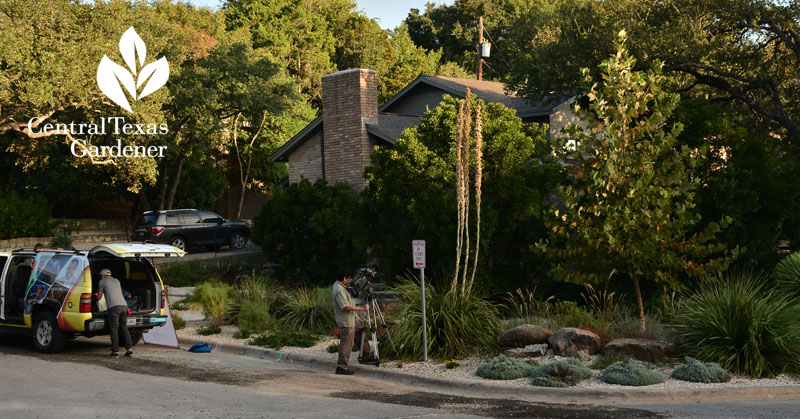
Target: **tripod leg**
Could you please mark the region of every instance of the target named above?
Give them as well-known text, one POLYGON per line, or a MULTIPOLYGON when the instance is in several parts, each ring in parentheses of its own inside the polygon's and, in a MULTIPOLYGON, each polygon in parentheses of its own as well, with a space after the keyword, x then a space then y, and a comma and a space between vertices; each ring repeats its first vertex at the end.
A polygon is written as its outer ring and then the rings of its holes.
POLYGON ((385 318, 382 312, 378 306, 374 298, 373 297, 373 302, 375 309, 377 318, 376 319, 376 324, 379 318, 382 329, 383 328, 391 345, 396 357, 400 356, 399 355, 396 348, 395 344, 394 344, 390 333, 388 328, 386 324, 385 318))
MULTIPOLYGON (((374 323, 373 322, 374 327, 371 327, 371 331, 372 349, 376 362, 379 362, 379 350, 377 336, 377 318, 374 311, 372 312, 374 323)), ((369 317, 370 313, 367 313, 368 317, 369 317)))

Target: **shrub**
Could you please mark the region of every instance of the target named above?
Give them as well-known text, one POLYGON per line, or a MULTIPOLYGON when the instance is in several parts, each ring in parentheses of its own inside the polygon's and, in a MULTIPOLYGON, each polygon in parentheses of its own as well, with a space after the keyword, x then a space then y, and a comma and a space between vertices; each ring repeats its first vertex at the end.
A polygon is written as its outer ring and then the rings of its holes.
POLYGON ((480 365, 476 371, 476 375, 483 378, 499 380, 511 380, 529 376, 534 367, 523 361, 500 354, 489 362, 480 365))
MULTIPOLYGON (((440 286, 432 284, 426 286, 426 320, 428 340, 428 352, 431 356, 441 359, 464 358, 476 352, 495 353, 500 350, 495 338, 503 331, 496 306, 485 300, 475 291, 465 295, 452 290, 448 282, 440 286)), ((391 334, 397 347, 400 356, 407 359, 418 359, 422 357, 422 316, 420 288, 413 279, 407 278, 394 288, 402 310, 397 315, 397 324, 391 329, 391 334)))
POLYGON ((236 331, 233 335, 234 340, 235 339, 248 339, 252 333, 248 329, 240 329, 236 331))
POLYGON ((237 323, 241 331, 242 329, 253 332, 262 332, 274 326, 275 320, 271 314, 267 310, 268 307, 261 302, 252 300, 246 300, 240 303, 240 309, 237 318, 237 323))
POLYGON ((562 360, 541 365, 533 369, 530 375, 532 378, 531 385, 554 387, 562 387, 561 385, 551 383, 554 382, 560 382, 567 386, 572 386, 585 379, 592 378, 592 371, 576 358, 571 358, 566 361, 562 360), (544 382, 551 382, 550 385, 544 382))
POLYGON ((704 363, 689 357, 685 357, 687 364, 676 367, 671 374, 673 378, 684 381, 706 383, 717 383, 730 381, 732 375, 726 370, 716 363, 704 363))
POLYGON ((230 294, 232 290, 232 286, 216 281, 201 284, 195 288, 192 298, 192 300, 198 302, 203 308, 207 316, 210 317, 215 324, 220 325, 224 324, 226 310, 226 306, 230 300, 230 294))
POLYGON ((445 365, 447 369, 452 369, 456 368, 460 366, 460 363, 453 359, 449 360, 447 360, 445 361, 445 365))
POLYGON ((205 336, 207 336, 221 333, 221 329, 219 325, 215 324, 211 324, 207 326, 199 329, 198 330, 198 334, 205 336))
POLYGON ((69 249, 73 249, 73 241, 71 237, 72 233, 78 230, 78 225, 74 222, 68 222, 59 226, 55 229, 53 233, 53 237, 50 242, 50 246, 54 248, 69 249))
POLYGON ((290 292, 287 299, 280 312, 282 321, 287 325, 296 329, 300 328, 305 329, 313 333, 324 334, 328 331, 330 326, 336 323, 334 312, 332 297, 332 287, 310 289, 306 288, 300 288, 290 292))
POLYGON ((186 321, 178 314, 170 311, 170 315, 172 319, 173 326, 176 330, 180 330, 186 327, 186 321))
POLYGON ((775 276, 781 288, 786 291, 797 297, 800 297, 800 252, 796 252, 782 259, 777 265, 775 269, 775 276))
POLYGON ((50 235, 55 225, 50 216, 51 211, 47 202, 42 198, 34 196, 24 197, 14 191, 0 191, 0 240, 24 237, 37 237, 50 235))
POLYGON ((327 352, 330 353, 338 353, 339 345, 338 343, 331 343, 327 348, 327 352))
POLYGON ((602 381, 611 384, 616 384, 626 386, 644 386, 662 383, 664 382, 664 376, 657 372, 649 369, 635 360, 629 359, 630 360, 617 362, 611 365, 603 371, 599 378, 602 381))
POLYGON ((279 349, 284 346, 311 347, 315 345, 320 339, 318 336, 305 333, 286 330, 277 330, 271 334, 263 334, 251 339, 248 343, 248 345, 255 346, 268 347, 274 349, 279 349))
POLYGON ((307 284, 333 283, 332 266, 356 266, 366 260, 366 230, 361 215, 361 208, 358 197, 350 185, 342 183, 329 186, 323 178, 312 184, 305 179, 284 188, 277 188, 272 198, 265 203, 259 216, 255 217, 252 238, 279 266, 278 274, 282 279, 302 281, 307 284))
POLYGON ((699 360, 718 363, 727 370, 737 374, 747 374, 755 377, 772 376, 785 372, 790 373, 800 373, 800 326, 798 322, 800 315, 800 302, 795 298, 783 295, 766 287, 769 277, 763 274, 747 273, 733 273, 725 277, 719 277, 700 284, 696 292, 685 299, 676 320, 685 327, 679 334, 679 344, 685 354, 699 360))
POLYGON ((566 388, 571 386, 562 381, 555 380, 545 376, 541 376, 539 377, 535 377, 531 379, 531 384, 535 386, 544 387, 566 388))
POLYGON ((188 302, 184 299, 170 304, 169 306, 171 311, 183 311, 188 310, 190 306, 189 306, 188 302))

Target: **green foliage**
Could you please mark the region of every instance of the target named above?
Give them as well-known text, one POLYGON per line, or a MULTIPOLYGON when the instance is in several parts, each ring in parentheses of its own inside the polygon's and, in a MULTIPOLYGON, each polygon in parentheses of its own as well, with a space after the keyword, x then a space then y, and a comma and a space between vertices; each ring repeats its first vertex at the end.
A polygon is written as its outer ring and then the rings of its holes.
MULTIPOLYGON (((426 284, 426 320, 429 356, 441 359, 461 359, 476 352, 495 353, 499 350, 496 339, 503 330, 499 319, 498 310, 495 305, 484 299, 475 291, 466 295, 451 290, 450 284, 435 285, 436 280, 426 284)), ((390 330, 400 356, 405 359, 421 359, 423 353, 422 342, 422 314, 420 288, 416 281, 410 278, 405 278, 394 288, 401 310, 397 315, 397 324, 390 330)))
POLYGON ((578 147, 564 147, 559 153, 561 160, 575 162, 564 169, 575 181, 561 188, 560 194, 564 199, 566 210, 554 208, 550 219, 552 243, 540 241, 539 246, 558 262, 553 271, 559 278, 576 282, 598 281, 605 273, 618 269, 632 279, 642 324, 645 320, 639 282, 666 284, 677 289, 681 276, 697 277, 706 273, 724 270, 729 261, 724 248, 713 239, 725 224, 708 223, 704 232, 693 231, 698 219, 694 199, 698 183, 690 175, 691 160, 688 148, 675 149, 676 137, 682 129, 681 124, 669 124, 669 118, 679 100, 679 95, 669 92, 670 81, 661 74, 661 64, 656 64, 647 72, 633 71, 635 61, 625 48, 626 36, 623 30, 616 41, 617 53, 600 65, 603 76, 602 83, 595 83, 587 68, 583 72, 591 112, 583 112, 576 107, 588 129, 572 124, 567 131, 578 147))
POLYGON ((24 197, 14 191, 4 191, 0 195, 0 240, 22 237, 30 237, 49 236, 55 224, 50 217, 51 209, 45 200, 36 196, 24 197))
POLYGON ((454 369, 460 366, 460 363, 453 359, 449 360, 447 360, 445 361, 445 365, 447 369, 454 369))
POLYGON ((274 330, 271 334, 262 334, 248 341, 248 345, 266 347, 278 350, 283 346, 310 347, 315 346, 320 339, 320 336, 284 329, 274 330))
POLYGON ((203 327, 202 327, 197 330, 198 334, 205 336, 207 336, 221 333, 221 328, 219 325, 215 324, 210 324, 210 325, 203 327))
POLYGON ((313 184, 305 180, 277 190, 274 195, 264 206, 259 216, 255 218, 252 239, 257 244, 280 265, 278 274, 281 278, 311 284, 332 284, 335 267, 340 266, 348 267, 357 266, 365 260, 366 234, 357 195, 349 185, 342 183, 330 186, 322 178, 313 184))
POLYGON ((557 361, 541 365, 533 369, 530 375, 532 378, 531 384, 538 386, 555 387, 559 387, 573 386, 583 380, 591 378, 593 374, 591 370, 587 367, 577 358, 571 358, 567 360, 557 361), (560 386, 559 382, 565 384, 565 386, 560 386))
POLYGON ((275 320, 268 310, 269 307, 258 301, 248 299, 241 301, 239 311, 237 317, 237 323, 240 329, 246 330, 251 332, 260 333, 275 326, 275 320))
POLYGON ((626 386, 644 386, 662 383, 664 382, 664 376, 657 372, 649 369, 635 360, 629 359, 630 360, 617 362, 606 368, 598 378, 602 381, 611 384, 616 384, 626 386))
MULTIPOLYGON (((261 311, 268 314, 276 314, 283 292, 276 282, 272 277, 260 275, 243 275, 237 280, 232 294, 232 301, 227 308, 227 315, 231 318, 236 319, 240 314, 245 302, 255 306, 259 306, 261 311)), ((251 329, 259 332, 263 330, 251 329)))
MULTIPOLYGON (((370 182, 363 193, 369 224, 369 242, 385 273, 390 276, 401 274, 408 268, 406 243, 425 236, 427 265, 430 270, 447 269, 455 265, 457 218, 455 184, 455 142, 459 100, 446 96, 436 108, 428 111, 419 126, 406 130, 393 148, 380 148, 373 151, 372 166, 365 169, 365 178, 370 182)), ((501 104, 482 104, 483 120, 483 174, 481 216, 481 262, 478 266, 478 282, 492 282, 493 288, 503 290, 516 288, 518 278, 540 278, 545 275, 546 262, 541 255, 528 251, 528 244, 546 235, 542 222, 542 198, 551 195, 555 178, 544 130, 534 124, 524 125, 514 112, 501 104)), ((472 109, 482 102, 472 96, 472 109)))
POLYGON ((246 329, 242 329, 240 325, 240 329, 236 331, 233 335, 234 340, 235 339, 249 339, 249 338, 252 334, 252 332, 246 329))
POLYGON ((606 369, 609 366, 618 362, 622 362, 624 363, 630 360, 632 357, 625 355, 615 355, 613 356, 600 356, 590 367, 591 369, 600 370, 606 369))
POLYGON ((331 343, 327 348, 327 352, 330 353, 338 353, 339 345, 338 343, 331 343))
POLYGON ((175 262, 169 263, 164 267, 159 269, 159 273, 165 285, 176 287, 187 287, 194 286, 211 281, 219 281, 227 283, 234 283, 240 278, 252 275, 253 270, 257 268, 256 260, 247 260, 236 262, 220 259, 210 261, 206 260, 199 260, 175 262))
POLYGON ((673 378, 684 381, 706 383, 717 383, 730 381, 732 375, 726 370, 716 363, 705 363, 686 356, 686 364, 676 367, 671 374, 673 378))
POLYGON ((797 297, 800 297, 800 252, 796 252, 787 256, 779 262, 775 269, 775 277, 778 281, 780 287, 788 293, 797 297))
POLYGON ((233 287, 218 281, 214 281, 201 284, 194 289, 192 300, 200 304, 203 308, 207 316, 211 318, 216 325, 220 325, 224 323, 227 304, 231 301, 231 294, 233 287))
POLYGON ((186 326, 186 321, 178 314, 174 312, 170 313, 172 320, 173 326, 176 330, 180 330, 185 328, 186 326))
POLYGON ((300 288, 290 291, 283 306, 280 308, 281 321, 285 324, 295 329, 302 329, 314 333, 323 334, 330 330, 331 325, 335 324, 335 320, 334 309, 332 299, 332 286, 311 289, 307 288, 300 288))
POLYGON ((511 380, 526 377, 530 375, 534 368, 533 366, 521 360, 511 358, 501 354, 496 357, 489 362, 480 365, 476 371, 476 375, 483 378, 499 380, 511 380))
POLYGON ((72 222, 68 222, 63 224, 56 228, 54 232, 54 237, 51 239, 50 246, 54 248, 59 248, 68 250, 73 248, 73 242, 71 236, 73 232, 77 231, 78 227, 76 223, 72 222))
POLYGON ((785 372, 790 373, 800 373, 800 327, 797 320, 800 316, 800 303, 797 299, 769 286, 769 276, 750 272, 732 272, 727 275, 709 279, 699 284, 696 290, 684 300, 676 321, 685 328, 679 333, 679 344, 682 351, 687 355, 702 361, 719 363, 723 368, 736 374, 747 374, 755 377, 772 376, 785 372))
POLYGON ((181 300, 174 303, 170 303, 169 308, 170 306, 170 311, 183 311, 187 310, 191 307, 190 306, 186 299, 181 300))

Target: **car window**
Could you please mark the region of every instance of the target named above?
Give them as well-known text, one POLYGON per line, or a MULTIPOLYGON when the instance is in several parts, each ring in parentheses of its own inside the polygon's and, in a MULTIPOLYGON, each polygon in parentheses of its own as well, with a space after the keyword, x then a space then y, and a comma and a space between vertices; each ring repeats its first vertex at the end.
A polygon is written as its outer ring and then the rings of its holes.
POLYGON ((192 224, 201 223, 202 221, 201 217, 195 212, 190 212, 186 213, 183 213, 182 215, 184 222, 184 224, 192 224))
POLYGON ((136 224, 139 225, 152 225, 156 223, 156 221, 157 215, 153 214, 149 214, 147 215, 143 215, 137 220, 136 224))
POLYGON ((182 214, 176 213, 169 213, 171 214, 166 214, 166 224, 173 225, 177 225, 184 224, 182 214))
POLYGON ((222 217, 215 213, 208 211, 200 211, 199 213, 203 223, 218 223, 222 218, 222 217))

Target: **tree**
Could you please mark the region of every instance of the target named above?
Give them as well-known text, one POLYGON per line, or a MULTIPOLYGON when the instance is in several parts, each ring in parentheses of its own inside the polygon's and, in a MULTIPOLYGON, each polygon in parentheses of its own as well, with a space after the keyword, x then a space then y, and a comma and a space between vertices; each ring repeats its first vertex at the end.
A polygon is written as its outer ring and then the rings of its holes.
POLYGON ((625 49, 626 35, 622 30, 616 43, 617 53, 601 65, 602 81, 595 84, 587 68, 583 72, 591 107, 581 116, 590 124, 587 130, 573 125, 569 131, 577 146, 561 152, 574 182, 561 188, 563 207, 553 211, 551 222, 553 243, 539 243, 561 262, 553 269, 561 279, 578 281, 595 280, 615 270, 626 275, 632 280, 643 331, 647 329, 640 282, 653 282, 679 288, 681 276, 697 277, 725 269, 729 261, 728 253, 713 239, 725 222, 708 224, 706 231, 692 232, 699 219, 694 203, 698 184, 690 176, 691 159, 688 147, 675 151, 676 138, 683 128, 679 123, 667 124, 680 96, 668 91, 670 81, 663 76, 658 62, 648 72, 634 71, 635 60, 625 49))
MULTIPOLYGON (((373 165, 365 170, 365 176, 369 183, 362 196, 366 205, 370 246, 385 272, 390 275, 399 274, 410 268, 409 245, 413 239, 426 239, 427 266, 432 270, 449 271, 455 264, 455 232, 457 227, 456 182, 456 137, 459 101, 446 95, 444 100, 435 108, 427 112, 419 126, 407 129, 392 149, 378 148, 372 154, 373 165)), ((486 104, 471 95, 471 109, 475 110, 480 102, 483 112, 483 164, 480 255, 476 276, 493 291, 516 288, 522 283, 531 283, 544 278, 547 269, 546 262, 541 256, 529 250, 528 244, 546 235, 542 221, 543 198, 549 195, 554 185, 553 162, 549 157, 550 147, 541 128, 535 125, 524 125, 512 110, 496 103, 486 104)), ((474 220, 477 214, 473 212, 469 217, 474 220)))

